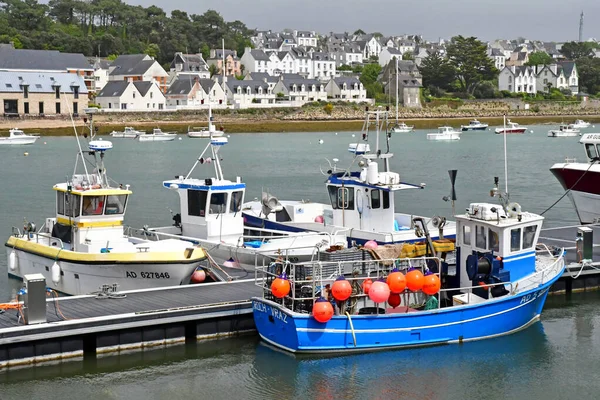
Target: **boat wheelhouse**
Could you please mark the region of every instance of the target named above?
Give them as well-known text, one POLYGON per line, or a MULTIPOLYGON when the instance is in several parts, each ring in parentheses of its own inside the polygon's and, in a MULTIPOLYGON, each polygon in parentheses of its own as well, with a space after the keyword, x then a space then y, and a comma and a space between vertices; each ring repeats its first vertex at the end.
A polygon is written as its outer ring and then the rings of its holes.
POLYGON ((140 135, 144 135, 147 133, 144 131, 137 130, 132 127, 125 127, 123 131, 112 131, 109 135, 114 138, 135 138, 140 135))
POLYGON ((470 121, 468 125, 461 125, 461 131, 478 130, 485 130, 490 126, 486 123, 482 123, 475 119, 470 121))
POLYGON ((438 133, 431 133, 427 134, 427 140, 460 140, 460 136, 461 132, 454 129, 454 128, 448 126, 438 127, 438 133))
POLYGON ((519 125, 519 124, 515 122, 511 122, 510 119, 508 119, 505 126, 500 128, 496 128, 495 131, 496 134, 505 134, 503 133, 512 134, 521 134, 526 132, 527 128, 527 127, 519 125))
POLYGON ((571 124, 567 125, 565 124, 561 124, 558 129, 549 130, 548 133, 548 137, 574 137, 579 135, 580 134, 580 130, 576 128, 571 124))

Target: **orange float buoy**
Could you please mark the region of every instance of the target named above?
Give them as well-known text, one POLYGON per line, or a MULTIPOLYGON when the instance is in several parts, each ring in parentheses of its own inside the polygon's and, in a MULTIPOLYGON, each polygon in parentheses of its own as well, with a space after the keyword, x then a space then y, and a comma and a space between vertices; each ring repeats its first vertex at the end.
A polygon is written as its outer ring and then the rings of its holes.
POLYGON ((282 298, 288 295, 290 291, 291 286, 289 281, 285 275, 280 275, 272 282, 271 286, 271 290, 274 296, 278 298, 282 298))
POLYGON ((387 278, 387 283, 392 293, 401 293, 405 290, 406 286, 406 279, 403 273, 396 268, 394 268, 387 278))
POLYGON ((206 277, 206 272, 201 268, 197 268, 192 275, 191 280, 192 283, 201 283, 205 281, 206 277))
POLYGON ((363 293, 368 295, 369 293, 369 291, 373 283, 371 279, 369 278, 368 278, 364 280, 362 285, 363 293))
POLYGON ((344 276, 339 276, 333 284, 331 288, 331 292, 334 298, 339 301, 345 301, 351 296, 352 292, 352 288, 350 282, 346 280, 344 276))
POLYGON ((387 284, 383 280, 379 280, 375 282, 374 281, 371 287, 368 295, 371 300, 376 303, 383 303, 388 299, 390 294, 390 290, 387 284))
POLYGON ((321 297, 321 298, 317 299, 314 304, 312 313, 315 320, 319 322, 324 323, 328 322, 332 317, 334 312, 333 307, 331 303, 325 299, 321 297))
POLYGON ((416 291, 421 290, 424 282, 424 277, 421 271, 410 267, 406 275, 406 286, 412 291, 416 291))
POLYGON ((439 278, 435 273, 434 275, 431 271, 427 271, 426 275, 425 273, 422 289, 423 292, 428 295, 433 295, 439 292, 441 287, 441 283, 439 278))
POLYGON ((395 308, 399 306, 401 302, 400 294, 396 293, 391 293, 387 301, 389 305, 393 308, 395 308))

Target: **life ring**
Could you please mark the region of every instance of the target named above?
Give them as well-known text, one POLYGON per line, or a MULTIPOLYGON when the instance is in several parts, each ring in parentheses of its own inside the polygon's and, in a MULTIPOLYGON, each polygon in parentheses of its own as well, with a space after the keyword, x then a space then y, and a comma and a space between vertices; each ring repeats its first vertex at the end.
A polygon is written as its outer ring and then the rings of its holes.
POLYGON ((508 204, 507 209, 507 213, 510 218, 514 218, 521 214, 521 207, 518 203, 514 202, 512 202, 508 204))

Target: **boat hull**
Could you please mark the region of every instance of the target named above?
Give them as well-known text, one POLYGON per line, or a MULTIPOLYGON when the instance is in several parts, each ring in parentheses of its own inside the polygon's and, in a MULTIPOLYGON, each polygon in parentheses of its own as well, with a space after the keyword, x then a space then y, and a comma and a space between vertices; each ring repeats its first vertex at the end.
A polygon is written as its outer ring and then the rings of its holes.
POLYGON ((462 131, 467 131, 474 130, 472 131, 479 130, 484 131, 482 130, 487 130, 488 126, 472 127, 463 126, 462 129, 462 131))
POLYGON ((0 145, 30 145, 35 143, 39 138, 40 137, 23 137, 21 138, 0 138, 0 145))
POLYGON ((596 165, 592 165, 580 163, 573 163, 571 164, 557 164, 551 167, 551 171, 565 190, 570 190, 568 195, 582 224, 590 224, 600 221, 600 185, 597 184, 600 180, 600 168, 596 165))
POLYGON ((568 132, 564 131, 556 131, 552 130, 548 132, 548 137, 574 137, 579 136, 579 131, 568 132))
POLYGON ((257 329, 262 339, 271 344, 288 351, 298 353, 345 352, 447 344, 486 339, 513 333, 525 328, 537 320, 541 313, 550 287, 561 274, 557 274, 554 279, 533 290, 479 304, 438 309, 429 311, 375 315, 335 316, 326 323, 320 323, 307 314, 293 313, 274 302, 260 298, 253 298, 253 313, 257 329))
POLYGON ((203 138, 218 137, 222 137, 225 133, 222 131, 207 132, 209 131, 206 132, 189 132, 188 131, 187 136, 191 138, 203 138))
POLYGON ((459 133, 445 134, 439 134, 433 133, 431 134, 427 134, 427 138, 428 140, 441 141, 456 140, 460 140, 460 135, 459 133))
POLYGON ((135 138, 139 135, 135 134, 134 134, 116 133, 112 133, 109 135, 113 138, 135 138))
POLYGON ((527 128, 518 128, 514 129, 505 129, 507 130, 501 129, 496 129, 496 134, 505 134, 503 133, 510 134, 521 134, 525 133, 527 128))
POLYGON ((172 135, 159 136, 147 135, 148 136, 142 135, 137 137, 137 140, 141 142, 157 142, 172 141, 176 139, 174 138, 178 135, 174 134, 172 135))

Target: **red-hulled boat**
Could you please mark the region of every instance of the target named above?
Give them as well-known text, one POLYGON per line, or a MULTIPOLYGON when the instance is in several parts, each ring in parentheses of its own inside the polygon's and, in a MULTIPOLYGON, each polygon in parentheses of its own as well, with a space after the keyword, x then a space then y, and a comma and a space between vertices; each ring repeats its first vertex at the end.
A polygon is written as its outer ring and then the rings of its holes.
POLYGON ((551 167, 551 171, 559 181, 565 190, 568 191, 568 195, 572 202, 578 215, 581 224, 600 223, 600 164, 598 163, 600 159, 600 134, 595 134, 584 134, 580 140, 584 146, 588 162, 584 163, 573 160, 567 160, 563 163, 557 163, 551 167))
POLYGON ((518 123, 512 122, 508 119, 505 127, 497 128, 495 129, 495 133, 498 134, 505 134, 503 133, 512 134, 522 134, 526 132, 527 128, 527 127, 519 125, 518 123))

